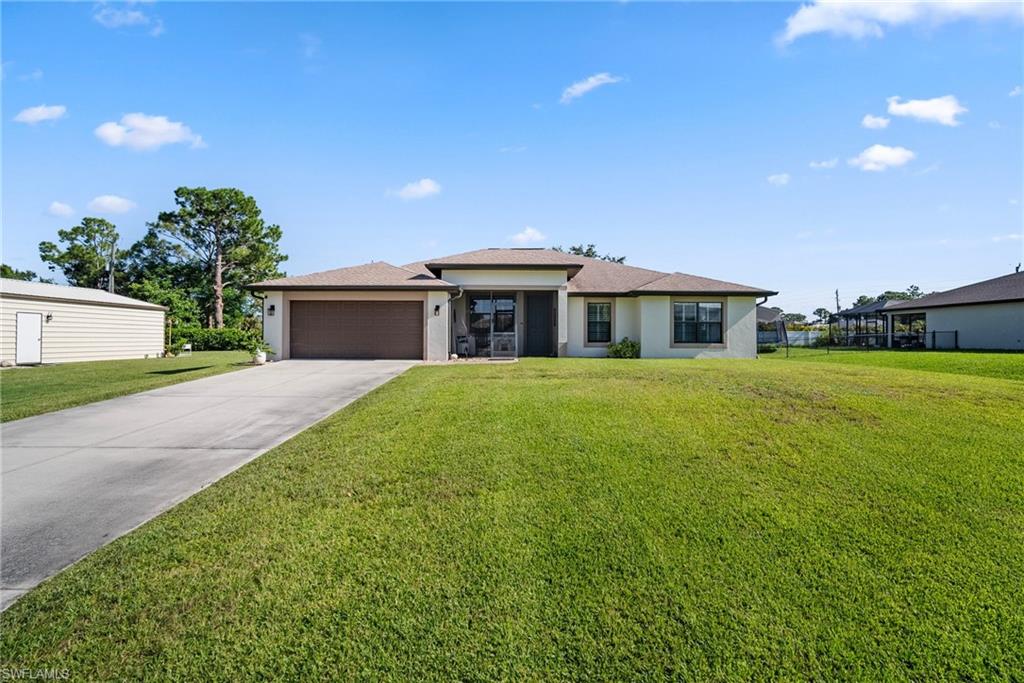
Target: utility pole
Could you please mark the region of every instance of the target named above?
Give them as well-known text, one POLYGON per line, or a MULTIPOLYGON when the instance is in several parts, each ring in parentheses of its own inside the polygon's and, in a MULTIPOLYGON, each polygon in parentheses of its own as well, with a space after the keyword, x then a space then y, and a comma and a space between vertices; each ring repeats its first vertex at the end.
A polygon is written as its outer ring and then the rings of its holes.
POLYGON ((110 254, 108 260, 108 292, 113 294, 115 292, 114 273, 116 250, 116 242, 111 244, 110 254))

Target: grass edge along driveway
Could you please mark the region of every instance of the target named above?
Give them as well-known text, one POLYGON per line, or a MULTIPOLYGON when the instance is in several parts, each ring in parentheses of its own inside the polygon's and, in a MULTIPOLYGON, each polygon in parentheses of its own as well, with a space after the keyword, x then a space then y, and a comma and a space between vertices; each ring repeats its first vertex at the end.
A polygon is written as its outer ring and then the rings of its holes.
POLYGON ((249 354, 241 351, 209 351, 195 353, 187 357, 95 361, 2 369, 0 373, 0 422, 6 422, 166 386, 241 369, 248 366, 249 354))
POLYGON ((1019 609, 1024 563, 1024 462, 1019 381, 885 369, 755 361, 607 361, 540 358, 511 365, 417 367, 37 588, 0 617, 1 666, 66 667, 82 678, 496 678, 879 679, 1009 678, 1024 668, 1024 620, 1019 609))

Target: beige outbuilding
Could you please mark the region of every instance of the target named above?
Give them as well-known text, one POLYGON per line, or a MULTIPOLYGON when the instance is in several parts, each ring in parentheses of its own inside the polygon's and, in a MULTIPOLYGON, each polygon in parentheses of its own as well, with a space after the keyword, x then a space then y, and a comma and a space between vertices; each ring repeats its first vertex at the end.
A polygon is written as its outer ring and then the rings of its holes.
POLYGON ((99 290, 0 278, 0 361, 23 365, 153 357, 160 355, 164 348, 165 307, 99 290))

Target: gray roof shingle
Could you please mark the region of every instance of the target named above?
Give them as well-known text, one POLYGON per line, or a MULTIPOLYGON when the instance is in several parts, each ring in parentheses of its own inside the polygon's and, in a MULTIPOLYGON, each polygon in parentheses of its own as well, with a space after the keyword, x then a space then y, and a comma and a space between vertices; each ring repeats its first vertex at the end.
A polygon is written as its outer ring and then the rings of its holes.
POLYGON ((488 268, 567 269, 569 278, 567 290, 570 295, 708 294, 766 296, 776 292, 729 282, 678 273, 669 273, 575 255, 550 249, 530 248, 491 248, 472 251, 408 264, 400 268, 381 262, 250 284, 251 289, 456 289, 455 285, 438 279, 442 269, 488 268))
POLYGON ((925 308, 1019 301, 1024 301, 1024 272, 1017 272, 984 281, 906 301, 889 301, 883 311, 906 310, 925 308))
POLYGON ((455 289, 455 286, 429 274, 398 267, 384 262, 371 262, 371 263, 302 275, 262 281, 248 285, 251 290, 303 289, 385 289, 408 290, 433 289, 440 290, 455 289))

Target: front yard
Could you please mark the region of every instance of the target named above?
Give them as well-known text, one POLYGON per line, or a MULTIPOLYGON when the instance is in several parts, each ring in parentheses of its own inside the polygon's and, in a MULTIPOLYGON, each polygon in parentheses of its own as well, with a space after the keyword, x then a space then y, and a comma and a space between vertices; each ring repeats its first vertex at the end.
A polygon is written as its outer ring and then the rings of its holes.
POLYGON ((187 357, 102 361, 73 363, 32 367, 5 368, 0 374, 0 422, 5 422, 156 388, 243 368, 250 355, 244 352, 214 351, 210 352, 197 352, 187 357))
POLYGON ((510 365, 425 366, 414 369, 45 583, 0 616, 2 668, 66 668, 79 679, 380 679, 729 679, 1010 679, 1024 670, 1024 383, 996 378, 796 361, 608 361, 537 359, 510 365))
POLYGON ((886 368, 893 368, 1020 380, 1024 382, 1024 353, 1014 352, 894 350, 838 350, 834 349, 790 347, 788 359, 785 348, 778 348, 777 352, 761 355, 763 359, 808 362, 816 362, 886 368))

